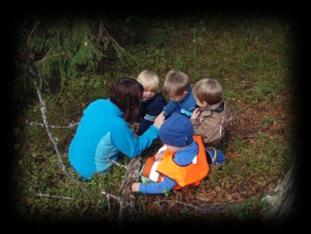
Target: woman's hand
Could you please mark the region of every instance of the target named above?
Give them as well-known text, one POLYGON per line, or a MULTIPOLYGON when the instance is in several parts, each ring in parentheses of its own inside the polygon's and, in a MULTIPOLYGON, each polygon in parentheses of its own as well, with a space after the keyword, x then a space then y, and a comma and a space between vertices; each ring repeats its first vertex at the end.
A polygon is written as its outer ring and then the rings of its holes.
POLYGON ((131 123, 131 127, 133 131, 133 133, 135 133, 136 134, 139 128, 140 124, 141 123, 133 123, 132 125, 131 123))
POLYGON ((163 123, 165 118, 163 112, 163 110, 156 118, 154 121, 154 124, 153 125, 159 129, 163 123))
POLYGON ((138 192, 140 187, 140 185, 141 183, 136 182, 134 183, 133 183, 131 187, 133 193, 134 192, 138 192))
POLYGON ((193 112, 191 116, 192 121, 193 120, 197 119, 200 114, 200 112, 199 108, 196 108, 193 112))

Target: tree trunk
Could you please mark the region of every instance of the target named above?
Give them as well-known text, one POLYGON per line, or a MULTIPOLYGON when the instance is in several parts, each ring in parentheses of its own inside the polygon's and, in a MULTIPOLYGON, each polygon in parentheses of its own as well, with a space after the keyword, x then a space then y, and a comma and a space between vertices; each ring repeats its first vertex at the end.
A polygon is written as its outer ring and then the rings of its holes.
POLYGON ((298 219, 300 214, 301 210, 302 201, 300 192, 301 186, 301 182, 300 178, 301 172, 301 161, 299 157, 300 155, 296 155, 296 156, 290 168, 283 178, 279 182, 272 195, 266 195, 263 199, 271 205, 264 213, 264 217, 269 219, 273 221, 280 222, 293 221, 298 219))

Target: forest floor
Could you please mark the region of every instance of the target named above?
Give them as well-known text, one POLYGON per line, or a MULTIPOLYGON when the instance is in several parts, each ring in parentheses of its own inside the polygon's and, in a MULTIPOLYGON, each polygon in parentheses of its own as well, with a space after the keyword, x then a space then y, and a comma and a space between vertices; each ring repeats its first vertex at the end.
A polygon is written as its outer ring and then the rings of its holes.
MULTIPOLYGON (((293 154, 296 143, 293 126, 296 110, 293 103, 295 80, 291 57, 293 53, 290 36, 290 26, 286 20, 272 17, 258 17, 254 16, 227 18, 205 16, 199 17, 171 19, 130 17, 121 28, 111 24, 106 25, 110 33, 129 54, 123 61, 105 59, 100 74, 69 80, 60 94, 45 93, 42 97, 46 100, 48 124, 65 126, 79 121, 84 108, 94 99, 107 96, 107 90, 113 80, 123 76, 135 78, 140 71, 147 69, 157 72, 163 82, 165 75, 170 69, 181 70, 189 75, 193 84, 198 80, 208 76, 217 79, 223 86, 225 100, 234 112, 234 122, 224 142, 218 147, 225 153, 226 161, 223 165, 212 166, 209 176, 197 188, 191 187, 164 195, 147 196, 139 194, 135 196, 136 219, 149 217, 192 218, 232 217, 242 219, 261 216, 262 212, 268 205, 262 201, 263 196, 272 193, 278 182, 287 171, 293 159, 293 154), (122 30, 132 28, 133 35, 121 35, 122 30), (144 30, 144 35, 137 32, 137 26, 144 30)), ((118 203, 108 199, 100 192, 104 190, 112 194, 117 194, 126 171, 115 164, 107 174, 98 174, 89 182, 79 181, 90 191, 86 194, 60 170, 54 149, 43 127, 29 123, 42 123, 39 101, 35 101, 22 108, 14 129, 14 135, 17 139, 14 145, 15 154, 13 178, 16 197, 16 209, 22 216, 31 217, 68 218, 75 217, 105 220, 118 219, 118 203)), ((67 170, 77 178, 68 161, 67 154, 68 146, 77 126, 68 128, 51 128, 52 135, 58 139, 57 143, 67 170)), ((142 161, 149 155, 153 154, 161 144, 157 140, 142 156, 142 161)), ((124 156, 118 163, 126 165, 130 160, 124 156)))

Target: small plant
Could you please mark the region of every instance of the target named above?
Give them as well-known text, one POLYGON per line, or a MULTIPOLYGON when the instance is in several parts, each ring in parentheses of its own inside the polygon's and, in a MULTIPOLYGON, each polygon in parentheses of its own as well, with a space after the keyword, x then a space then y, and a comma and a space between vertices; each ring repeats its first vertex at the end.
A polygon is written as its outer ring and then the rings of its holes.
POLYGON ((266 128, 272 125, 275 121, 273 117, 269 116, 264 116, 261 122, 261 123, 264 129, 265 128, 266 128))
POLYGON ((256 218, 256 209, 254 208, 258 207, 258 202, 256 198, 252 198, 244 202, 240 205, 236 206, 235 209, 237 213, 237 218, 243 221, 248 221, 256 218))

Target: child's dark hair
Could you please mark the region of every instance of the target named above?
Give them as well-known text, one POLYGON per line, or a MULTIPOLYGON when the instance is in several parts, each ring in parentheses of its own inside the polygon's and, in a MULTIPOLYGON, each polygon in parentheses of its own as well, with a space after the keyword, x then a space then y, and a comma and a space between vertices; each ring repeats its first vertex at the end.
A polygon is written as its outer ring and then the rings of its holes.
POLYGON ((132 122, 136 119, 139 112, 140 106, 140 102, 142 97, 143 91, 143 87, 140 83, 133 79, 124 77, 120 79, 113 83, 113 84, 110 90, 110 100, 121 109, 125 116, 125 120, 128 122, 132 122))

